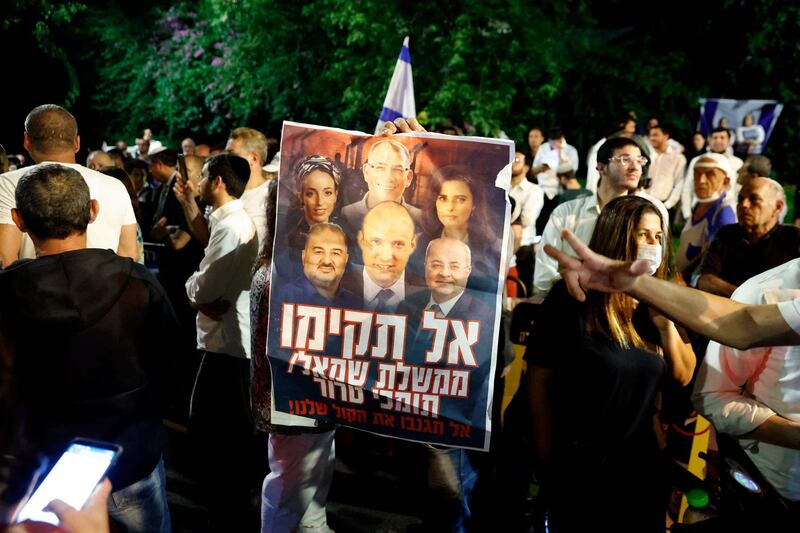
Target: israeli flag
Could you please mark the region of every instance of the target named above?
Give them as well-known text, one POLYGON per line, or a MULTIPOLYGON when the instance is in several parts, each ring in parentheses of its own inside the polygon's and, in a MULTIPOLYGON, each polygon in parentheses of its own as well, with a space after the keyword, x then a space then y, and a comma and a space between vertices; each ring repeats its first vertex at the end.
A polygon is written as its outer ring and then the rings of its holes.
POLYGON ((721 119, 728 122, 726 126, 731 132, 735 143, 740 143, 751 137, 761 142, 753 146, 749 154, 760 154, 770 137, 783 108, 783 104, 773 100, 742 100, 709 98, 699 100, 700 106, 700 117, 698 123, 698 129, 707 137, 715 127, 719 127, 721 119), (749 115, 751 124, 745 125, 745 118, 749 115))
POLYGON ((400 117, 407 119, 416 115, 413 81, 409 45, 409 37, 406 36, 388 89, 375 131, 376 135, 380 132, 384 123, 400 117))

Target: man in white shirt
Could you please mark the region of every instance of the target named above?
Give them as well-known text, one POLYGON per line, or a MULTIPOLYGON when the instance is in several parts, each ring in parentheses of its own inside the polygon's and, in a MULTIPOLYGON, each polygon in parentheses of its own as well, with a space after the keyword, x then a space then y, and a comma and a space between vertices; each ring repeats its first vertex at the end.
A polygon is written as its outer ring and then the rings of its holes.
MULTIPOLYGON (((636 194, 650 200, 660 211, 664 228, 664 235, 668 235, 669 220, 666 209, 660 201, 638 190, 639 183, 644 168, 648 163, 648 159, 642 155, 640 146, 634 140, 623 137, 616 137, 605 142, 598 151, 597 167, 600 177, 597 194, 562 203, 554 210, 543 232, 541 244, 547 244, 571 254, 571 249, 567 243, 562 240, 561 231, 566 228, 571 230, 581 241, 588 243, 594 230, 597 217, 604 206, 613 199, 628 194, 636 194)), ((561 277, 557 261, 546 254, 540 246, 536 256, 534 279, 534 288, 537 293, 546 294, 561 277)))
POLYGON ((533 163, 534 169, 545 164, 548 168, 537 175, 538 183, 550 201, 559 193, 559 185, 556 171, 561 164, 568 162, 576 172, 579 167, 579 160, 577 150, 566 142, 563 132, 558 126, 548 130, 548 142, 540 146, 533 163))
MULTIPOLYGON (((50 104, 35 107, 26 117, 23 145, 37 164, 50 163, 59 163, 78 170, 89 186, 91 198, 98 201, 100 210, 96 219, 87 229, 87 248, 113 249, 118 255, 138 259, 137 224, 130 198, 123 184, 114 178, 90 169, 76 163, 75 155, 80 149, 77 121, 66 109, 50 104)), ((11 211, 16 205, 14 193, 19 179, 31 168, 27 167, 0 175, 0 262, 6 267, 19 258, 35 258, 34 244, 28 236, 19 231, 11 217, 11 211)))
POLYGON ((650 164, 648 176, 651 180, 650 185, 644 191, 663 202, 666 208, 670 209, 675 206, 680 198, 681 188, 687 162, 685 156, 670 145, 671 136, 668 127, 656 125, 650 129, 648 136, 652 149, 650 153, 650 164))
POLYGON ((519 276, 529 293, 531 289, 534 263, 534 245, 540 240, 536 233, 536 223, 544 204, 544 193, 541 187, 527 180, 526 176, 529 168, 525 161, 525 155, 517 150, 512 167, 511 187, 508 194, 514 199, 520 212, 520 219, 522 227, 522 235, 519 248, 512 260, 512 266, 516 265, 519 276))
POLYGON ((252 436, 248 398, 250 343, 249 300, 250 272, 258 252, 258 242, 253 222, 245 211, 240 199, 250 174, 250 167, 246 160, 233 154, 224 153, 210 158, 205 163, 198 186, 201 200, 212 208, 209 220, 210 238, 198 270, 186 282, 187 295, 197 310, 197 345, 203 356, 192 393, 189 429, 200 456, 205 458, 200 475, 210 493, 210 515, 216 527, 243 531, 239 520, 247 513, 248 487, 242 483, 252 469, 250 449, 252 436))
MULTIPOLYGON (((797 436, 800 432, 800 346, 778 346, 740 350, 712 342, 699 369, 693 399, 696 408, 713 423, 717 431, 742 438, 740 443, 759 470, 781 495, 793 501, 800 501, 800 445, 797 436), (789 441, 777 442, 766 435, 775 431, 789 441)), ((747 280, 732 295, 733 300, 749 304, 772 304, 789 301, 800 295, 800 259, 795 259, 747 280)))

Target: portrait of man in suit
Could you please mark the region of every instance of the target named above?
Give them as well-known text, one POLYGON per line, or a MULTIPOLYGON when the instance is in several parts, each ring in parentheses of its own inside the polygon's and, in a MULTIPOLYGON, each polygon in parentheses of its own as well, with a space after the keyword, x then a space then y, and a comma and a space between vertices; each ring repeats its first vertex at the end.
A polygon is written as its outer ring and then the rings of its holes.
POLYGON ((467 244, 462 241, 451 238, 440 238, 430 241, 425 254, 425 280, 428 290, 409 298, 403 309, 412 315, 420 316, 423 309, 433 310, 438 318, 454 318, 475 320, 484 319, 492 314, 492 310, 482 301, 471 293, 466 287, 472 268, 471 250, 467 244))
POLYGON ((360 300, 353 294, 339 285, 345 273, 348 257, 347 237, 341 227, 332 223, 317 223, 310 228, 301 256, 304 276, 287 286, 281 300, 290 302, 350 308, 360 308, 360 300))
POLYGON ((343 207, 342 214, 348 227, 356 229, 361 227, 364 218, 368 211, 382 202, 389 201, 400 203, 408 210, 415 224, 419 225, 421 221, 421 213, 420 209, 405 202, 403 196, 405 191, 411 183, 413 178, 413 172, 411 168, 411 156, 407 148, 400 142, 393 140, 381 140, 372 145, 368 153, 367 160, 362 167, 363 176, 368 187, 368 191, 361 200, 343 207))
POLYGON ((424 279, 406 271, 409 258, 416 248, 416 238, 414 221, 405 206, 393 201, 386 201, 375 206, 365 215, 357 240, 363 260, 363 269, 354 270, 349 273, 344 283, 347 289, 362 297, 364 309, 380 312, 394 312, 399 304, 409 296, 424 289, 424 279))

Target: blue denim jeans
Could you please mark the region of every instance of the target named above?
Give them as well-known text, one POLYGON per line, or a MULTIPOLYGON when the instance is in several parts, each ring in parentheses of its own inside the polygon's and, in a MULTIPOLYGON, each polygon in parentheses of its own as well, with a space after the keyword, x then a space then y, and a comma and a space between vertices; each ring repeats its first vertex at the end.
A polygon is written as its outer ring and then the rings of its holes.
POLYGON ((109 515, 113 522, 129 533, 139 532, 146 533, 171 533, 171 523, 165 488, 165 472, 162 458, 152 473, 146 477, 122 489, 112 492, 108 501, 108 507, 109 515))

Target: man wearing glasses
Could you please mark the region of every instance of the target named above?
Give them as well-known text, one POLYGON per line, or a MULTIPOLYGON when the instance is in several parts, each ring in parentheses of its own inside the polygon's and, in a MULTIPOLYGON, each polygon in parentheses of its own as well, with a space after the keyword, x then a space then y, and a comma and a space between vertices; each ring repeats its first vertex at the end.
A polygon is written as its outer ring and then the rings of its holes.
POLYGON ((642 149, 636 141, 623 137, 617 137, 608 140, 599 148, 597 158, 597 170, 600 176, 596 194, 569 201, 561 204, 554 209, 544 229, 541 241, 541 247, 537 250, 534 274, 534 291, 544 296, 561 277, 557 262, 543 251, 543 245, 548 244, 567 253, 572 253, 572 249, 562 240, 561 231, 565 228, 570 229, 581 241, 588 243, 593 232, 598 214, 607 203, 615 198, 628 194, 635 194, 651 201, 660 211, 664 228, 664 236, 668 235, 668 214, 662 202, 643 192, 640 187, 640 181, 649 163, 648 157, 642 154, 642 149))
POLYGON ((421 213, 420 209, 405 202, 403 196, 406 189, 412 181, 411 158, 407 148, 401 143, 393 140, 381 140, 372 145, 369 151, 366 162, 362 168, 364 179, 368 186, 368 191, 362 199, 342 208, 342 214, 348 226, 357 230, 362 227, 363 220, 368 210, 384 201, 393 201, 402 204, 408 211, 417 226, 421 224, 421 213))

